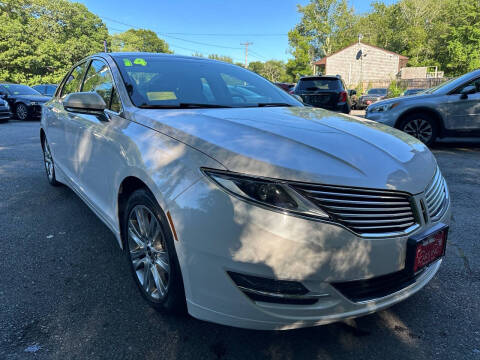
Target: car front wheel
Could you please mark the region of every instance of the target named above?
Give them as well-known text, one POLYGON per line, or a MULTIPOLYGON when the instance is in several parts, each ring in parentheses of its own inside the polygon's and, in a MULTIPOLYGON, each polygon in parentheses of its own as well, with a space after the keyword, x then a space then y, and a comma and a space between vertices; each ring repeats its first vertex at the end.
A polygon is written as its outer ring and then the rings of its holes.
POLYGON ((58 186, 59 184, 56 180, 54 163, 50 148, 47 140, 44 136, 42 144, 44 163, 45 168, 47 177, 49 182, 52 186, 58 186))
POLYGON ((152 195, 143 188, 134 192, 127 201, 125 215, 123 222, 123 230, 125 245, 134 278, 143 296, 151 306, 157 309, 177 313, 183 313, 185 309, 185 299, 183 283, 180 268, 176 254, 172 235, 165 216, 152 195))
POLYGON ((428 146, 433 144, 437 136, 437 126, 434 120, 427 114, 420 113, 411 115, 407 118, 400 124, 399 129, 405 132, 410 135, 415 137, 421 141, 428 146))
POLYGON ((26 105, 21 103, 16 106, 16 114, 18 119, 23 121, 28 119, 28 109, 26 105))

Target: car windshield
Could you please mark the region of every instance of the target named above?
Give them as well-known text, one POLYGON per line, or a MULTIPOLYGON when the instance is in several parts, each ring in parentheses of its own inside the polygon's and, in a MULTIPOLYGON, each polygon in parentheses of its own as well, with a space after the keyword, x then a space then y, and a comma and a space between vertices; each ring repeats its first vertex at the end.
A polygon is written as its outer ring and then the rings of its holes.
POLYGON ((41 95, 38 91, 30 87, 25 85, 11 84, 2 84, 3 87, 7 90, 10 95, 41 95))
POLYGON ((440 90, 443 90, 443 88, 448 86, 454 82, 455 82, 460 79, 462 79, 468 75, 470 75, 471 74, 466 74, 460 77, 456 77, 446 81, 438 85, 428 89, 423 92, 425 94, 432 94, 440 90))
POLYGON ((369 90, 368 89, 368 94, 371 95, 386 95, 387 93, 387 89, 383 88, 373 88, 369 90))
POLYGON ((323 90, 338 91, 339 89, 339 80, 332 78, 310 78, 308 79, 300 79, 298 86, 298 90, 303 91, 319 91, 323 90))
POLYGON ((53 96, 54 95, 57 88, 57 86, 55 85, 47 85, 46 88, 45 94, 49 96, 53 96))
POLYGON ((236 107, 283 106, 304 106, 300 102, 273 84, 258 75, 239 66, 215 61, 192 58, 182 58, 166 56, 146 55, 118 55, 114 57, 122 75, 128 93, 135 106, 143 108, 236 107))

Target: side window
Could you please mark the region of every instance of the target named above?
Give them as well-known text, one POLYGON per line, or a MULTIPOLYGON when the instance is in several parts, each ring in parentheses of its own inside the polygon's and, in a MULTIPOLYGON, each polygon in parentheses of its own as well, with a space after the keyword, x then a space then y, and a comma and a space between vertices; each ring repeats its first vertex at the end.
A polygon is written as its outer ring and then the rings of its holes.
POLYGON ((86 66, 86 62, 79 65, 73 69, 73 70, 67 78, 64 85, 61 93, 61 97, 63 97, 71 93, 78 92, 85 72, 86 66))
POLYGON ((45 88, 45 94, 48 96, 53 96, 56 90, 56 86, 52 85, 47 85, 45 88))
POLYGON ((88 70, 83 84, 82 91, 87 92, 97 92, 104 100, 108 108, 114 111, 119 112, 121 109, 120 101, 117 93, 114 88, 113 79, 110 71, 107 65, 103 62, 99 60, 93 60, 88 70))
POLYGON ((455 92, 455 94, 460 94, 462 90, 468 86, 475 86, 476 90, 476 92, 480 92, 480 78, 478 78, 476 79, 465 84, 464 84, 458 88, 455 92))
POLYGON ((0 95, 9 95, 9 93, 7 89, 3 86, 0 86, 0 95))

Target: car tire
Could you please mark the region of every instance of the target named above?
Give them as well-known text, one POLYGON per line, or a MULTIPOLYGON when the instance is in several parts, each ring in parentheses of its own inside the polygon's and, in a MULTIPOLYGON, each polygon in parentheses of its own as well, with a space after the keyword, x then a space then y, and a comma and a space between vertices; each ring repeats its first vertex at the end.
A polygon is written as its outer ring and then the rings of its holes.
POLYGON ((154 309, 170 313, 181 314, 186 312, 185 292, 179 263, 176 253, 172 234, 165 215, 151 193, 143 188, 132 193, 126 202, 122 225, 122 234, 124 247, 128 257, 133 277, 142 295, 154 309))
POLYGON ((402 120, 398 128, 404 132, 410 135, 415 137, 421 141, 428 146, 432 145, 435 141, 437 137, 438 133, 438 128, 437 124, 433 118, 429 114, 425 113, 416 113, 409 115, 406 119, 402 120))
POLYGON ((42 146, 44 162, 45 169, 48 181, 53 186, 58 186, 61 184, 56 180, 55 167, 54 162, 48 142, 45 136, 43 136, 42 141, 42 146))
POLYGON ((19 120, 24 121, 28 119, 28 107, 24 104, 23 103, 19 103, 18 105, 17 103, 15 110, 16 116, 19 120))

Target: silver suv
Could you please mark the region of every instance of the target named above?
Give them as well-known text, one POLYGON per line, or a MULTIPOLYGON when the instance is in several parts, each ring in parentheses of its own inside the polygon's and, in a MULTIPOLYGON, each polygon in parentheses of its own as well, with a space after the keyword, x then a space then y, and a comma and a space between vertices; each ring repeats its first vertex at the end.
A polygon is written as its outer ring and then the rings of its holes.
POLYGON ((395 127, 417 138, 426 144, 431 145, 437 137, 456 136, 480 136, 480 69, 461 76, 450 80, 414 96, 394 98, 377 102, 369 106, 366 111, 366 118, 395 127))

